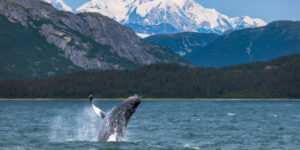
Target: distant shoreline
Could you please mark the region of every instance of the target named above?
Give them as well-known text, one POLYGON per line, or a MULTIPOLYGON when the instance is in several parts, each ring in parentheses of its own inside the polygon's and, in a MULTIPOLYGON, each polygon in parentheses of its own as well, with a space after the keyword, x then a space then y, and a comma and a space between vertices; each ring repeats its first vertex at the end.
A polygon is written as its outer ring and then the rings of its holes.
MULTIPOLYGON (((185 100, 189 101, 193 100, 194 101, 208 101, 212 100, 217 101, 255 101, 266 100, 281 101, 296 100, 300 100, 300 99, 280 98, 145 98, 142 100, 149 101, 170 101, 174 100, 181 101, 185 101, 185 100)), ((8 100, 17 101, 57 101, 55 100, 64 101, 83 101, 88 100, 87 98, 83 99, 84 98, 0 98, 0 101, 10 101, 8 100)), ((95 100, 112 101, 117 101, 127 99, 125 98, 98 98, 95 100)))

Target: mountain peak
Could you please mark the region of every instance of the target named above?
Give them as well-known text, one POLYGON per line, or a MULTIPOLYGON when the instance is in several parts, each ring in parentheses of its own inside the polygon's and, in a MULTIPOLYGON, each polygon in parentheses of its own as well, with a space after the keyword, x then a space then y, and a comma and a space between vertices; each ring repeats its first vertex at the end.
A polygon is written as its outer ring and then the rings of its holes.
MULTIPOLYGON (((131 24, 137 24, 143 26, 156 26, 162 24, 168 24, 176 29, 180 32, 192 31, 194 32, 217 33, 222 33, 228 30, 235 30, 243 28, 263 26, 267 23, 260 19, 254 19, 248 16, 231 18, 221 13, 214 9, 209 8, 205 8, 198 3, 193 0, 108 0, 92 0, 84 4, 75 11, 80 12, 97 12, 107 16, 114 19, 119 22, 126 25, 131 24)), ((144 34, 156 34, 154 33, 148 33, 145 28, 144 34)))
POLYGON ((234 28, 237 29, 241 29, 245 28, 256 27, 265 26, 266 24, 266 22, 261 19, 257 18, 252 18, 248 16, 243 16, 241 17, 236 17, 231 19, 234 24, 235 24, 234 28))

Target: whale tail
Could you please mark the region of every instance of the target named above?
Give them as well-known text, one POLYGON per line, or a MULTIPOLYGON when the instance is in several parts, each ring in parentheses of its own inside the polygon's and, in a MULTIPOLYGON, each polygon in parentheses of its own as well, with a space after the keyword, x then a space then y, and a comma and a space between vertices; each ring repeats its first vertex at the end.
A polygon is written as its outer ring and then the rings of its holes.
POLYGON ((93 99, 94 99, 93 95, 90 95, 89 98, 90 104, 91 102, 92 107, 96 114, 102 118, 105 118, 106 115, 105 112, 104 112, 99 108, 93 104, 93 99))

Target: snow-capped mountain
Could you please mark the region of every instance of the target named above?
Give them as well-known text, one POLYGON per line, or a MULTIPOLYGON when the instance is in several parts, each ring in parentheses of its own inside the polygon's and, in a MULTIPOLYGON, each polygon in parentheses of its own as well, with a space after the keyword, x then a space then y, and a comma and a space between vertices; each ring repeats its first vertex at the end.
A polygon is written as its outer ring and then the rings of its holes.
POLYGON ((248 16, 231 18, 225 15, 218 12, 217 10, 203 7, 198 3, 193 0, 92 0, 84 4, 75 10, 78 12, 98 12, 109 17, 114 19, 122 24, 129 25, 130 27, 135 26, 139 26, 139 28, 144 25, 145 29, 143 32, 138 31, 134 28, 133 28, 137 33, 150 34, 154 34, 167 32, 163 29, 160 31, 155 31, 149 30, 149 26, 157 26, 163 24, 168 24, 178 30, 178 32, 188 31, 210 33, 222 33, 228 30, 235 30, 245 28, 263 26, 267 23, 260 19, 256 18, 252 18, 248 16))
POLYGON ((60 10, 65 11, 73 12, 72 8, 66 4, 65 4, 63 0, 42 0, 44 1, 51 4, 56 8, 60 10))

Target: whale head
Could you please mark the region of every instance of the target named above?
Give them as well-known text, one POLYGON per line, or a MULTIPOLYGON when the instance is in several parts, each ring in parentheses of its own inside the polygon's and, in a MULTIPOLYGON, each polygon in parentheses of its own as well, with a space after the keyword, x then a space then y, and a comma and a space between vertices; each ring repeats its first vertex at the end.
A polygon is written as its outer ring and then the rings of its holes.
POLYGON ((118 105, 110 112, 111 116, 112 119, 113 117, 113 120, 118 121, 122 119, 123 119, 126 128, 128 122, 130 118, 134 113, 141 102, 141 97, 135 96, 132 97, 130 97, 122 102, 122 103, 118 105))
POLYGON ((123 100, 125 101, 121 104, 120 105, 125 112, 125 115, 124 113, 126 120, 127 118, 127 123, 128 121, 133 114, 134 113, 141 102, 141 98, 136 96, 132 97, 128 98, 130 99, 123 100))

